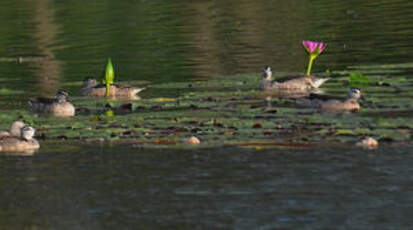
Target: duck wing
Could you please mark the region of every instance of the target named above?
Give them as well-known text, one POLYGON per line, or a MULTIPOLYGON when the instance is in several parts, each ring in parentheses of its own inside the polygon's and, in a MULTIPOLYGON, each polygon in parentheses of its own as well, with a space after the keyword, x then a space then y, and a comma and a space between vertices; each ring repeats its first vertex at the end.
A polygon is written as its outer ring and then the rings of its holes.
POLYGON ((51 104, 58 101, 56 100, 58 99, 53 98, 49 98, 38 97, 38 98, 33 99, 35 100, 30 100, 35 103, 51 104))
POLYGON ((304 76, 285 76, 287 77, 283 77, 275 80, 275 82, 282 83, 287 82, 293 80, 298 80, 304 76))
POLYGON ((106 88, 106 85, 102 84, 99 84, 93 87, 91 88, 106 88))
POLYGON ((339 101, 346 99, 342 97, 340 97, 329 95, 322 94, 310 93, 310 96, 309 94, 308 99, 313 100, 327 101, 330 100, 341 100, 339 101))
POLYGON ((125 89, 134 88, 132 86, 124 84, 113 84, 119 89, 125 89))
MULTIPOLYGON (((121 89, 132 88, 131 86, 124 84, 111 84, 111 86, 113 86, 117 88, 117 89, 121 89)), ((106 85, 102 84, 99 84, 93 87, 93 88, 97 89, 102 88, 106 88, 106 85)))

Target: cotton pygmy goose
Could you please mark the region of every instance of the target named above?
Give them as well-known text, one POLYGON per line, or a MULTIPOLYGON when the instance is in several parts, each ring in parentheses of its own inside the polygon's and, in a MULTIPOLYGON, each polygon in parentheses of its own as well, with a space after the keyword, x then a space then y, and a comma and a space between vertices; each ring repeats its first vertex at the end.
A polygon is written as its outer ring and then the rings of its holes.
POLYGON ((262 78, 260 82, 259 88, 266 91, 277 90, 308 90, 314 88, 318 88, 325 82, 330 78, 317 78, 313 76, 300 76, 283 78, 275 81, 273 81, 271 68, 268 66, 266 66, 262 75, 262 78))
POLYGON ((361 90, 353 88, 348 91, 347 98, 343 100, 341 99, 336 99, 330 96, 326 95, 310 94, 309 98, 297 99, 296 104, 303 107, 307 107, 320 109, 322 111, 356 111, 360 109, 360 105, 357 100, 361 98, 361 90))
POLYGON ((29 104, 34 112, 37 113, 51 114, 57 116, 63 117, 67 117, 74 116, 75 114, 75 108, 72 103, 71 104, 68 100, 68 92, 67 92, 63 90, 57 92, 56 98, 38 98, 31 100, 29 100, 29 104))
POLYGON ((20 152, 34 150, 38 149, 40 146, 38 142, 33 137, 35 133, 35 129, 33 127, 29 126, 25 126, 21 129, 20 134, 18 137, 14 136, 12 136, 0 138, 0 151, 5 152, 20 152))

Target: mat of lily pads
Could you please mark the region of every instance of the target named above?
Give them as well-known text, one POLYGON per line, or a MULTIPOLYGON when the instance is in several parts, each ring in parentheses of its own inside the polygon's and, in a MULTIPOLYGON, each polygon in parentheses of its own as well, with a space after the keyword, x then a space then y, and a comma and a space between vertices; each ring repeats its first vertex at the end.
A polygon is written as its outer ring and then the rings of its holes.
MULTIPOLYGON (((41 141, 77 141, 85 143, 102 142, 106 143, 131 145, 135 147, 174 148, 189 147, 181 140, 194 135, 202 142, 196 147, 243 146, 254 148, 332 146, 353 144, 366 136, 371 136, 378 140, 380 144, 397 145, 412 145, 413 121, 413 79, 404 76, 408 71, 396 71, 390 68, 353 68, 348 71, 338 71, 321 74, 333 78, 322 86, 323 94, 345 97, 347 90, 351 87, 360 87, 365 98, 361 103, 362 108, 359 112, 335 113, 322 113, 313 109, 298 108, 291 98, 279 98, 278 95, 258 90, 259 73, 217 77, 206 81, 184 82, 149 85, 140 95, 143 99, 134 101, 121 100, 117 101, 107 101, 103 99, 85 98, 79 96, 80 83, 73 82, 68 84, 72 96, 71 100, 78 110, 76 116, 71 118, 61 118, 50 116, 36 116, 25 106, 12 109, 2 108, 0 129, 8 129, 12 121, 19 117, 23 118, 25 122, 35 127, 37 131, 36 137, 41 141)), ((290 73, 277 73, 277 77, 290 73)))

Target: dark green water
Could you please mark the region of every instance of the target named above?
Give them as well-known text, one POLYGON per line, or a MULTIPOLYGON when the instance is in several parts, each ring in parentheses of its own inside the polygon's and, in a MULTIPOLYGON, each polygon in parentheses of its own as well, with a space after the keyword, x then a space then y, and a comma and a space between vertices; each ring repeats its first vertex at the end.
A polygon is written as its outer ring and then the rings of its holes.
POLYGON ((307 58, 299 42, 305 39, 320 40, 328 43, 328 49, 316 62, 315 71, 319 71, 343 69, 348 66, 366 64, 410 63, 413 58, 413 47, 411 43, 413 15, 413 3, 407 0, 391 1, 387 0, 349 1, 305 1, 301 0, 283 1, 270 0, 250 1, 245 0, 237 1, 230 0, 222 1, 146 1, 131 0, 119 2, 111 0, 93 1, 73 1, 27 0, 17 2, 5 0, 1 4, 0 24, 3 35, 0 39, 0 57, 13 57, 29 55, 44 55, 54 57, 52 61, 19 63, 1 62, 0 67, 3 88, 23 88, 29 90, 34 94, 51 93, 60 87, 61 83, 81 80, 86 76, 100 76, 107 57, 113 57, 119 80, 148 80, 152 82, 177 81, 209 77, 218 75, 251 72, 259 72, 263 65, 271 65, 275 71, 294 72, 304 71, 307 58))
POLYGON ((31 157, 1 157, 1 200, 0 229, 196 229, 377 229, 377 225, 384 229, 409 229, 412 212, 412 156, 407 148, 389 149, 383 148, 373 151, 361 150, 357 148, 304 150, 297 149, 254 151, 247 151, 235 148, 213 149, 197 149, 184 151, 170 150, 145 150, 120 147, 112 148, 78 146, 81 152, 73 153, 55 150, 60 146, 43 147, 41 152, 31 157))
MULTIPOLYGON (((346 149, 278 149, 258 151, 238 148, 180 150, 149 150, 123 146, 119 147, 83 145, 78 143, 52 144, 45 142, 39 152, 31 157, 0 155, 0 229, 267 229, 405 229, 410 228, 413 204, 411 166, 413 162, 411 147, 385 147, 372 151, 350 147, 346 149)), ((80 81, 86 76, 99 77, 108 56, 114 61, 118 80, 132 81, 145 80, 153 83, 194 80, 245 72, 259 72, 263 65, 271 65, 275 71, 292 72, 304 72, 307 57, 300 44, 303 38, 328 42, 328 48, 316 61, 314 71, 343 70, 350 66, 395 64, 392 70, 401 71, 408 78, 412 77, 413 46, 411 40, 413 36, 413 2, 408 0, 390 1, 328 1, 324 0, 310 1, 299 0, 281 1, 262 0, 254 1, 182 1, 136 0, 69 1, 33 0, 13 1, 5 0, 0 3, 0 78, 1 88, 24 91, 17 94, 0 97, 1 107, 10 102, 23 104, 28 96, 53 94, 68 83, 80 81), (20 63, 12 59, 21 56, 50 57, 43 59, 28 59, 20 63)), ((78 86, 69 86, 69 92, 78 97, 78 86)), ((149 94, 158 97, 165 96, 153 90, 149 94)), ((8 113, 3 107, 0 112, 8 113)))

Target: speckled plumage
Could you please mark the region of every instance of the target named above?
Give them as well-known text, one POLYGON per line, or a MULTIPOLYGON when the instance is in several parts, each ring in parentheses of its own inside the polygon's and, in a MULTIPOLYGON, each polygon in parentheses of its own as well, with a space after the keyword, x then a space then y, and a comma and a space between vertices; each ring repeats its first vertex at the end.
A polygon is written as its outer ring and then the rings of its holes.
POLYGON ((361 97, 361 93, 359 89, 350 89, 347 96, 345 100, 334 99, 327 97, 329 96, 312 94, 308 98, 302 99, 297 99, 296 104, 302 107, 316 108, 322 111, 356 111, 360 109, 360 105, 357 100, 361 97))
POLYGON ((270 91, 271 90, 308 90, 314 88, 318 88, 325 82, 330 78, 317 78, 313 76, 301 76, 281 79, 273 82, 272 76, 272 72, 270 67, 264 67, 264 72, 263 72, 261 81, 259 86, 260 90, 270 91))
POLYGON ((38 149, 40 146, 37 140, 33 139, 33 138, 35 131, 33 127, 29 126, 26 126, 21 129, 21 133, 18 137, 12 136, 8 137, 4 137, 0 139, 0 151, 5 152, 20 152, 34 150, 38 149))
MULTIPOLYGON (((136 94, 145 89, 146 88, 138 88, 125 85, 111 84, 110 87, 109 93, 109 97, 116 97, 134 99, 138 98, 136 94)), ((106 95, 106 86, 97 84, 97 83, 96 79, 90 78, 85 78, 83 87, 81 90, 81 95, 83 96, 100 97, 105 97, 106 95)))
POLYGON ((72 103, 71 104, 68 100, 68 93, 65 91, 59 91, 56 96, 56 98, 37 98, 33 100, 29 100, 29 104, 34 112, 36 113, 40 113, 51 114, 56 116, 65 117, 70 117, 75 115, 75 108, 72 103))

